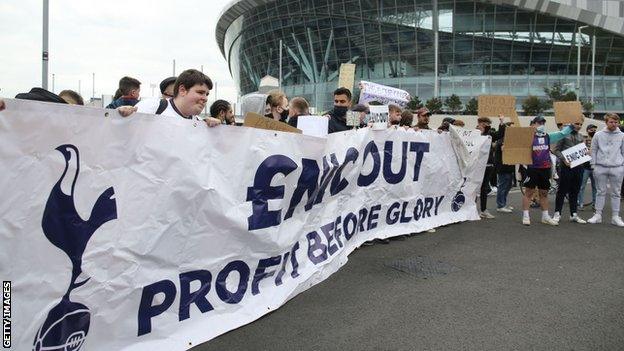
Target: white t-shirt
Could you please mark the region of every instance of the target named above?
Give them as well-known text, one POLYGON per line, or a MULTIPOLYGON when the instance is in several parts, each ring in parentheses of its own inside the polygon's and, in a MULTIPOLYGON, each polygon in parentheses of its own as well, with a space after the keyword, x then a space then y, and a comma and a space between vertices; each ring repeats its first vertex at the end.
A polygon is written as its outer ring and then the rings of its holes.
MULTIPOLYGON (((157 111, 160 104, 161 99, 155 98, 145 98, 147 99, 142 99, 134 106, 137 107, 137 112, 140 113, 155 114, 157 111)), ((197 119, 197 116, 193 116, 189 117, 184 116, 180 113, 172 102, 172 99, 167 99, 168 103, 167 108, 160 114, 164 116, 177 117, 181 117, 187 119, 193 118, 197 119)))

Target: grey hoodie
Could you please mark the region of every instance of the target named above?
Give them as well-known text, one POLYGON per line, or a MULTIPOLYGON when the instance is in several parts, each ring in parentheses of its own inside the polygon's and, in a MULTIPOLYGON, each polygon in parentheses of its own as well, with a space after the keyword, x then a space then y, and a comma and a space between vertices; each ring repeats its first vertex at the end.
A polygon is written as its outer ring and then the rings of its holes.
POLYGON ((624 133, 621 132, 619 128, 612 132, 605 127, 604 129, 596 133, 592 140, 591 153, 592 158, 591 163, 592 166, 610 167, 617 167, 624 166, 624 133))

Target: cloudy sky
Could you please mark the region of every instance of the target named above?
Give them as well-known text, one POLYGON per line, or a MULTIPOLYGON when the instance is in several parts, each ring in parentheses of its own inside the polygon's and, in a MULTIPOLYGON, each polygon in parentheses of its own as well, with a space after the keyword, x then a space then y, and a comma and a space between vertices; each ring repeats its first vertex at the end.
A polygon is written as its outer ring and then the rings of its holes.
MULTIPOLYGON (((95 73, 95 96, 115 93, 119 79, 126 74, 142 81, 142 96, 152 96, 151 84, 156 84, 173 73, 173 60, 176 59, 176 74, 187 68, 201 69, 202 64, 205 73, 217 84, 217 97, 236 102, 237 92, 226 63, 217 46, 215 36, 215 28, 219 14, 231 0, 188 0, 176 2, 157 0, 109 0, 50 0, 49 31, 49 89, 52 90, 52 74, 56 75, 54 89, 57 93, 64 89, 78 90, 80 80, 81 94, 86 99, 92 96, 92 73, 95 73)), ((43 0, 0 0, 0 97, 12 97, 35 86, 41 86, 42 16, 43 0)), ((209 102, 215 99, 214 90, 209 98, 209 102)))

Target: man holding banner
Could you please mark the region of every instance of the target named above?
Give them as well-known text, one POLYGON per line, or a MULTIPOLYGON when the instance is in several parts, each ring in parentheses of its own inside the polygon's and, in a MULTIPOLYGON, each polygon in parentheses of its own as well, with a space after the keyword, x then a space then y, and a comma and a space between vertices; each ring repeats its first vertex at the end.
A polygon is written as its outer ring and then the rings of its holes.
POLYGON ((619 213, 620 207, 620 189, 624 176, 624 135, 618 127, 620 120, 619 116, 613 113, 609 113, 605 115, 606 128, 601 131, 596 133, 592 141, 591 156, 591 163, 594 169, 594 177, 596 181, 597 193, 595 207, 596 210, 594 216, 588 220, 590 224, 602 223, 602 211, 604 207, 606 199, 607 187, 610 186, 610 192, 612 212, 612 219, 611 223, 619 227, 624 227, 624 223, 621 218, 619 213))

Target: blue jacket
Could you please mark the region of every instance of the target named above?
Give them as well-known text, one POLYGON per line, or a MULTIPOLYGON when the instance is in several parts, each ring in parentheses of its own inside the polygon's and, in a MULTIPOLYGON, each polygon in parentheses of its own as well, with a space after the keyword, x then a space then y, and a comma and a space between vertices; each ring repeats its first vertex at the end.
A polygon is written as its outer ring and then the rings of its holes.
POLYGON ((120 99, 115 100, 105 107, 108 109, 115 109, 121 106, 132 106, 136 105, 139 101, 140 100, 134 99, 118 98, 120 99))

